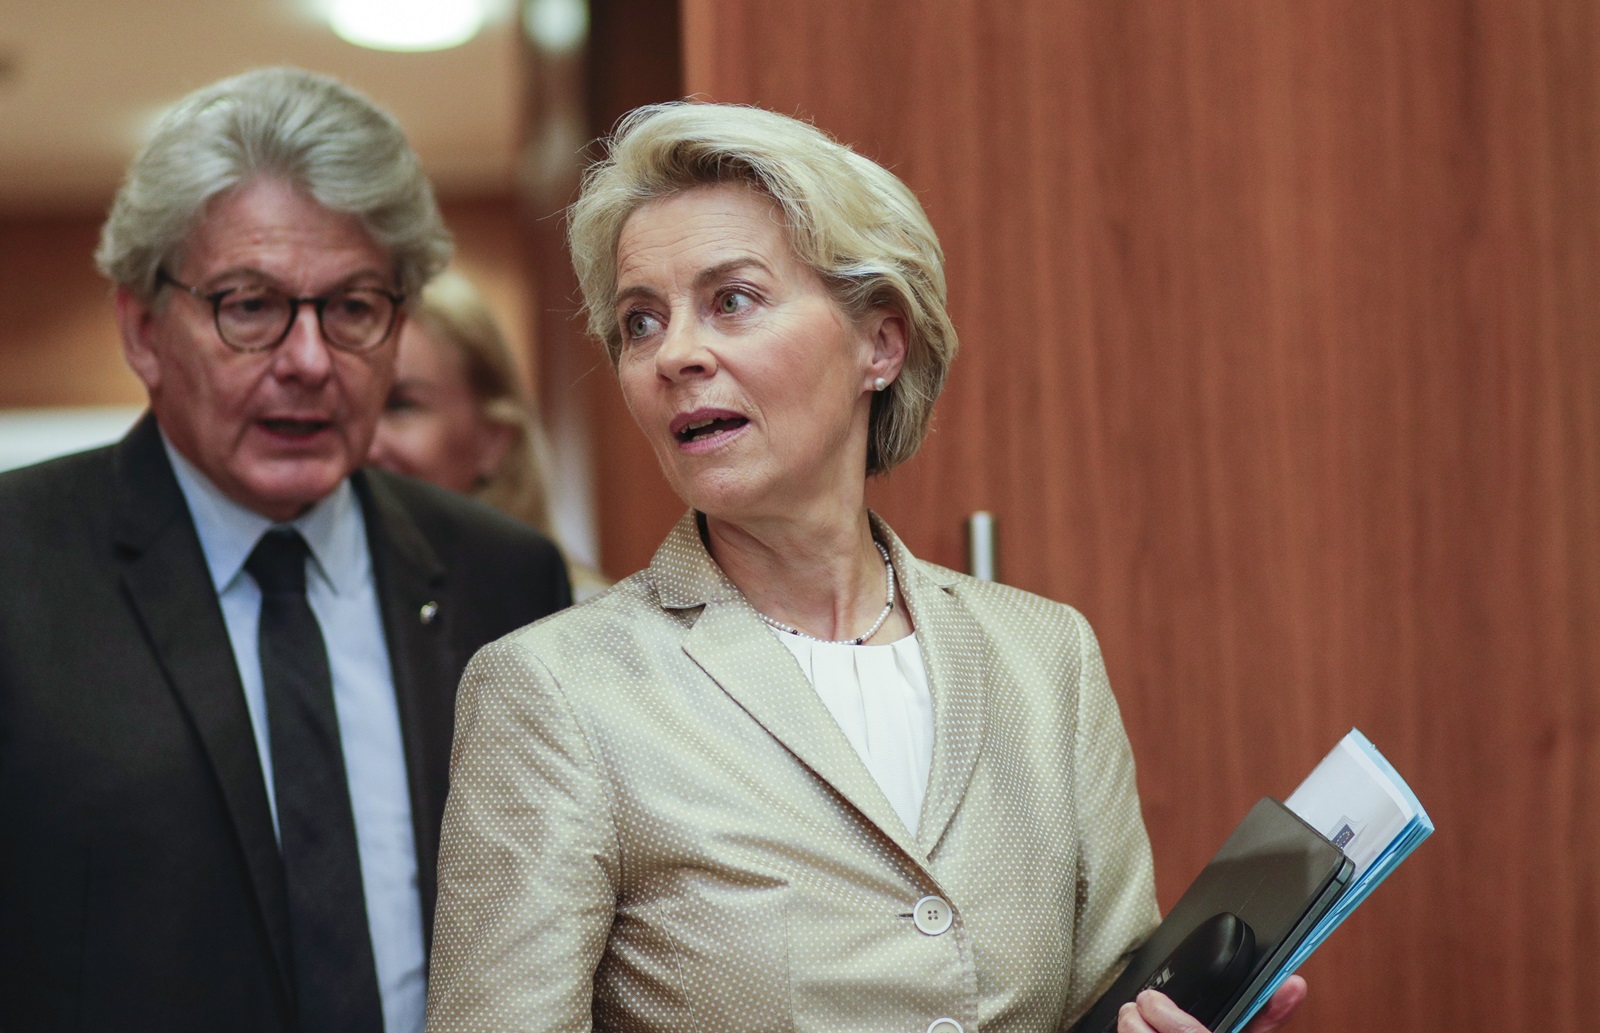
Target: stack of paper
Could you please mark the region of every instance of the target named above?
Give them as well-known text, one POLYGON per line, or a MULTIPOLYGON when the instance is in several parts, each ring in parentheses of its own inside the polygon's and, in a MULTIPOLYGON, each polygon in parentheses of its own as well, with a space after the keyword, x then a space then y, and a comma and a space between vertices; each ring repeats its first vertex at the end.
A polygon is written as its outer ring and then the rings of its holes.
POLYGON ((1240 1030, 1281 985, 1348 915, 1433 831, 1433 823, 1405 781, 1360 731, 1352 729, 1316 768, 1287 801, 1288 807, 1347 854, 1356 867, 1343 893, 1230 1028, 1230 1032, 1240 1030))

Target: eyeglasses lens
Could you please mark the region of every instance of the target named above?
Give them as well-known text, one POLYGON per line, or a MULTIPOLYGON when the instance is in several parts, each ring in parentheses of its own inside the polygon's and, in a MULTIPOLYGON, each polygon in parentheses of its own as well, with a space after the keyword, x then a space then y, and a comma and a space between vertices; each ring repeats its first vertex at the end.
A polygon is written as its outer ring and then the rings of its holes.
MULTIPOLYGON (((225 342, 240 350, 258 350, 272 347, 285 337, 298 311, 297 300, 269 287, 247 286, 228 291, 216 300, 216 327, 225 342)), ((393 321, 395 303, 387 293, 371 289, 356 288, 333 292, 317 305, 321 331, 326 340, 335 347, 355 351, 368 349, 382 342, 393 321)), ((303 303, 318 304, 314 299, 303 303)))
POLYGON ((380 291, 365 289, 353 289, 335 293, 329 297, 320 315, 323 332, 336 345, 354 350, 370 347, 381 341, 389 327, 393 316, 393 301, 380 291))

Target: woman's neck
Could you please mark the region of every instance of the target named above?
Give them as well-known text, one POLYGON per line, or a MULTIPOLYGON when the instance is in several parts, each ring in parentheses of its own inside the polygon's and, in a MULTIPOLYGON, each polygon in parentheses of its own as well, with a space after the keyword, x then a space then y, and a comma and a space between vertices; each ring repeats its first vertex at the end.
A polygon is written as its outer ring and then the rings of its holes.
MULTIPOLYGON (((846 640, 860 635, 875 623, 885 606, 887 575, 883 559, 875 545, 865 507, 851 514, 828 516, 820 515, 737 525, 708 516, 706 522, 709 551, 724 572, 761 614, 823 640, 846 640)), ((894 641, 911 630, 899 604, 871 641, 894 641)))

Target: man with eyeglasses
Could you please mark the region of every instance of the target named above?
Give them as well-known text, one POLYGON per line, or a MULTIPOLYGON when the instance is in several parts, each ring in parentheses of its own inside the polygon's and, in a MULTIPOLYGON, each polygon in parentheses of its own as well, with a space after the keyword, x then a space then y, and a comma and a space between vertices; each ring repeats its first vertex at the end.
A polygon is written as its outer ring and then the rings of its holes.
POLYGON ((0 476, 0 1031, 418 1033, 422 1025, 438 831, 446 791, 455 684, 476 648, 569 603, 564 563, 548 540, 483 506, 410 480, 362 469, 389 384, 407 303, 447 260, 451 245, 416 159, 394 121, 333 79, 277 68, 221 81, 184 99, 131 168, 104 228, 97 261, 112 281, 126 359, 148 390, 150 411, 118 445, 0 476))

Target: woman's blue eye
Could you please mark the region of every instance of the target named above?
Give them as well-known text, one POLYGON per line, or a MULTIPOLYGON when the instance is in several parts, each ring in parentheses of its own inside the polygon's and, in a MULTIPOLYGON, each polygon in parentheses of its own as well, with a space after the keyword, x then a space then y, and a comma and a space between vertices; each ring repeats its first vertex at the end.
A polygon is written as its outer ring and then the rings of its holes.
POLYGON ((625 335, 631 339, 641 338, 652 332, 656 323, 655 319, 646 313, 640 312, 635 312, 627 315, 624 320, 625 335))
POLYGON ((749 295, 741 291, 727 291, 719 296, 717 302, 717 310, 723 314, 734 314, 750 306, 754 302, 749 295))

